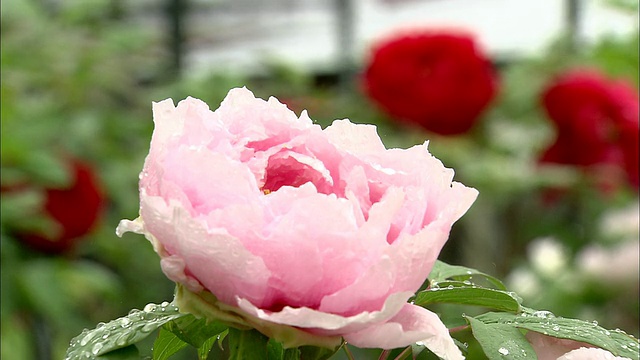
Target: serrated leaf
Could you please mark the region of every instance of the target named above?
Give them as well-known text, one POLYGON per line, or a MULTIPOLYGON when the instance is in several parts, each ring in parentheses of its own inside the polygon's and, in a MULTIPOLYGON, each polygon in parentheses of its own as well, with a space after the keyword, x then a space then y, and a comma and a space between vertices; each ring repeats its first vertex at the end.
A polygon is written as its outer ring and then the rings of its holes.
POLYGON ((165 360, 189 344, 183 341, 179 338, 173 333, 163 328, 161 328, 153 346, 153 360, 165 360))
POLYGON ((513 293, 499 290, 473 286, 468 286, 463 283, 444 282, 444 287, 433 288, 422 291, 417 294, 414 300, 414 304, 421 306, 436 303, 447 303, 478 306, 488 307, 493 309, 511 312, 519 312, 521 308, 519 300, 513 293))
POLYGON ((183 341, 197 348, 199 348, 209 339, 219 334, 228 328, 228 326, 218 322, 208 320, 203 318, 199 319, 190 314, 174 320, 165 324, 163 328, 171 332, 183 341))
POLYGON ((174 305, 165 302, 159 305, 149 304, 142 310, 133 310, 126 316, 109 322, 105 324, 99 324, 95 329, 89 330, 85 329, 81 334, 72 339, 65 358, 66 360, 85 359, 94 359, 98 356, 109 353, 111 351, 132 345, 142 340, 147 337, 154 331, 169 321, 174 320, 183 316, 174 305))
POLYGON ((487 324, 472 317, 465 317, 471 326, 473 334, 476 339, 482 348, 486 356, 491 360, 514 359, 512 360, 527 359, 535 359, 537 356, 533 348, 519 329, 510 325, 495 323, 491 324, 487 324))
POLYGON ((268 338, 256 330, 240 330, 233 328, 229 328, 228 338, 230 350, 230 355, 229 360, 242 360, 247 359, 264 360, 268 360, 268 352, 267 348, 268 338))
POLYGON ((506 290, 506 288, 500 280, 492 276, 471 268, 463 267, 465 266, 452 265, 445 263, 437 259, 428 277, 428 278, 431 283, 437 283, 451 279, 460 281, 469 280, 475 277, 480 277, 484 279, 496 289, 501 290, 506 290))
POLYGON ((559 338, 568 339, 591 344, 609 351, 617 356, 633 359, 638 359, 639 356, 638 351, 640 347, 638 340, 620 330, 610 331, 599 326, 591 322, 575 319, 556 317, 545 311, 541 311, 535 312, 529 310, 521 314, 499 313, 494 312, 486 313, 474 318, 486 324, 502 324, 517 328, 533 331, 546 335, 559 338))
POLYGON ((210 351, 215 343, 219 338, 216 336, 214 336, 205 341, 198 349, 198 356, 199 360, 206 360, 208 357, 210 351))

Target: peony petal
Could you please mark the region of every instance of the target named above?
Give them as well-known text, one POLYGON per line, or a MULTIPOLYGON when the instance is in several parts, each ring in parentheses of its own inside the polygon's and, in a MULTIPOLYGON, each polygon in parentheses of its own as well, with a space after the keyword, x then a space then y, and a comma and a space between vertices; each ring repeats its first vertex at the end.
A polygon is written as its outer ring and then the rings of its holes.
POLYGON ((357 332, 345 335, 344 339, 349 343, 355 346, 365 348, 379 348, 390 349, 402 347, 418 342, 424 345, 441 358, 447 360, 464 359, 460 350, 455 344, 447 329, 437 315, 421 307, 409 304, 405 304, 399 313, 385 323, 376 324, 357 332))
POLYGON ((330 142, 339 148, 355 155, 363 155, 384 152, 386 149, 380 138, 374 125, 358 124, 354 124, 346 119, 344 120, 335 120, 332 124, 323 130, 328 137, 330 142))
MULTIPOLYGON (((167 204, 160 198, 143 196, 141 200, 141 216, 144 220, 145 234, 154 244, 160 243, 168 255, 174 255, 183 259, 189 272, 223 302, 235 303, 234 294, 239 294, 258 303, 262 302, 266 293, 267 283, 270 273, 261 258, 255 256, 245 249, 241 242, 223 229, 208 229, 205 223, 193 217, 179 204, 175 202, 167 204)), ((163 252, 158 253, 163 257, 163 252)))
MULTIPOLYGON (((597 348, 587 348, 583 347, 578 349, 570 351, 556 359, 559 360, 632 360, 625 357, 618 357, 614 355, 610 352, 603 349, 597 348)), ((539 358, 541 360, 545 359, 539 358)))
POLYGON ((288 325, 301 328, 311 329, 318 333, 329 335, 343 334, 358 331, 376 323, 383 322, 397 314, 405 305, 408 298, 414 294, 410 292, 391 294, 386 300, 384 305, 381 310, 370 312, 362 312, 356 315, 346 317, 316 310, 305 307, 300 308, 284 307, 280 312, 270 312, 259 308, 252 304, 248 299, 237 298, 238 307, 254 317, 274 323, 288 325))

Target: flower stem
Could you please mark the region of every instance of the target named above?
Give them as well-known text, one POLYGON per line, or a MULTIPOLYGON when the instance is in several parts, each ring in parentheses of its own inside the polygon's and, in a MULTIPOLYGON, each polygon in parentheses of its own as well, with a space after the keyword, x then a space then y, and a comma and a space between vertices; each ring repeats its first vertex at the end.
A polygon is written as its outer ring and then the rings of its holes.
POLYGON ((393 360, 403 360, 407 358, 412 352, 412 347, 410 346, 406 348, 393 360))
POLYGON ((349 349, 347 344, 345 343, 343 347, 342 347, 346 355, 349 360, 355 360, 354 356, 353 355, 349 349))

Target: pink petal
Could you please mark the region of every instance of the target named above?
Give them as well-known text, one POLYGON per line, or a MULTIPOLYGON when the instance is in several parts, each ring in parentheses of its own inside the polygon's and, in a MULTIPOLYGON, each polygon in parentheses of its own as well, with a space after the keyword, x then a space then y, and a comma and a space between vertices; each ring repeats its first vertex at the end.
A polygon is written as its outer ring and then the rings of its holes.
POLYGON ((288 325, 312 330, 314 332, 327 335, 338 335, 357 331, 367 328, 370 324, 384 322, 399 312, 406 304, 407 299, 414 294, 409 292, 393 294, 387 298, 384 305, 380 311, 364 312, 351 316, 343 316, 324 312, 305 307, 300 308, 284 307, 280 312, 270 312, 259 308, 252 304, 248 299, 237 298, 238 307, 254 317, 274 323, 288 325))
POLYGON ((386 322, 373 325, 357 332, 345 335, 344 339, 352 345, 363 348, 375 348, 392 349, 407 346, 417 342, 421 343, 441 358, 447 360, 465 359, 449 334, 448 330, 437 315, 421 307, 409 304, 405 304, 399 313, 386 322))
MULTIPOLYGON (((173 202, 166 204, 163 199, 155 197, 149 197, 142 195, 141 202, 141 216, 144 220, 144 234, 155 244, 161 244, 159 254, 163 256, 172 255, 182 259, 187 265, 185 276, 191 276, 197 279, 221 301, 228 303, 233 303, 237 294, 259 303, 264 299, 270 274, 262 259, 251 254, 238 239, 232 236, 224 229, 209 229, 204 222, 192 217, 180 204, 173 202), (153 234, 159 234, 160 238, 156 238, 153 234)), ((171 277, 181 276, 172 272, 171 277)))
POLYGON ((557 360, 630 360, 632 359, 622 357, 618 357, 614 355, 610 352, 603 349, 597 348, 587 348, 583 347, 578 349, 571 351, 559 357, 557 360))
POLYGON ((336 120, 328 127, 323 130, 331 142, 337 147, 356 155, 361 155, 384 152, 386 149, 380 138, 374 125, 354 124, 346 120, 336 120))

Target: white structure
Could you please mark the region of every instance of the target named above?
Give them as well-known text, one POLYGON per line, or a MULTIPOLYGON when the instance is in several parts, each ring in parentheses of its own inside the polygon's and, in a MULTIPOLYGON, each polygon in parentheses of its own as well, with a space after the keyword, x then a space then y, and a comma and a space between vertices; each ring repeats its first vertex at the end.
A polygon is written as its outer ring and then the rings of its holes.
MULTIPOLYGON (((313 70, 333 68, 339 58, 339 51, 335 0, 280 0, 264 1, 256 0, 200 1, 192 0, 187 23, 189 42, 185 61, 190 74, 207 70, 230 68, 252 72, 258 70, 265 60, 274 59, 313 70)), ((357 60, 362 58, 373 41, 397 28, 410 26, 463 28, 473 31, 488 51, 494 55, 509 55, 532 54, 542 49, 562 32, 565 22, 564 0, 351 0, 353 11, 352 57, 357 60)), ((606 34, 627 34, 638 27, 637 14, 627 14, 608 7, 605 0, 581 0, 582 10, 580 36, 587 41, 606 34)))

